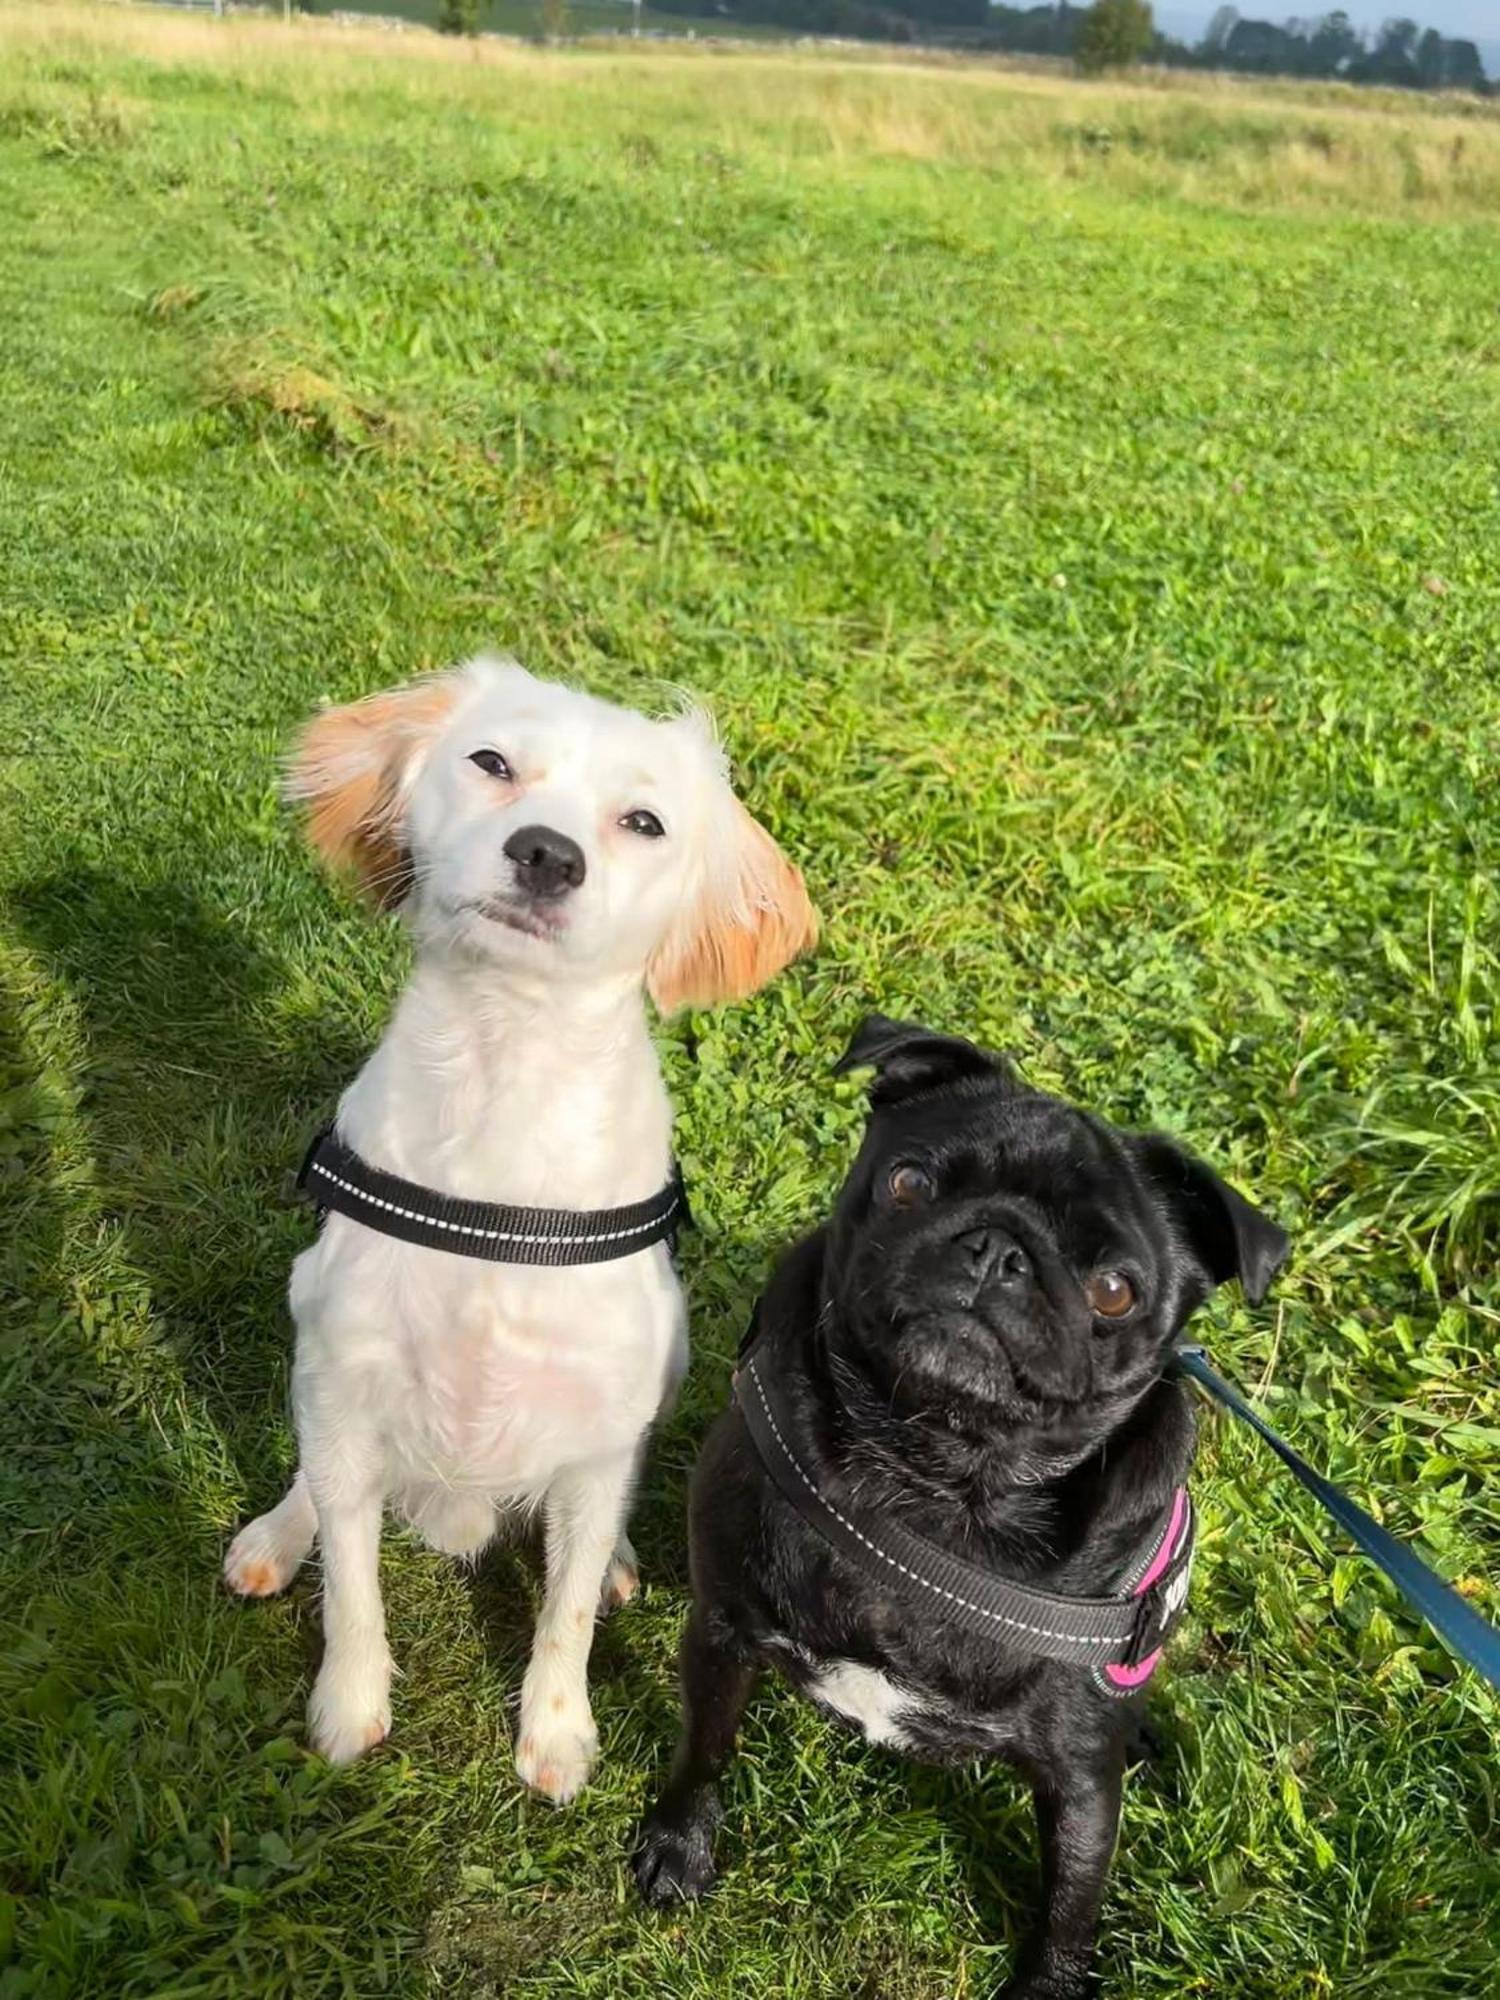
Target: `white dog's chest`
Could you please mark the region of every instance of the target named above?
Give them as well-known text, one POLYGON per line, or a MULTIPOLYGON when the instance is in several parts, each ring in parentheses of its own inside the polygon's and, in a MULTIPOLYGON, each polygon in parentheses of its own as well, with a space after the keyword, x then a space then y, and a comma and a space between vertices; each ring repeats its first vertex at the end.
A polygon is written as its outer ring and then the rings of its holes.
POLYGON ((686 1338, 680 1289, 664 1249, 614 1263, 571 1270, 530 1270, 490 1265, 390 1242, 372 1271, 368 1243, 361 1245, 357 1281, 339 1266, 341 1218, 329 1217, 323 1242, 298 1266, 292 1300, 311 1350, 299 1355, 299 1372, 318 1375, 326 1389, 342 1377, 339 1400, 370 1405, 387 1458, 389 1487, 428 1483, 506 1496, 532 1492, 561 1466, 602 1457, 627 1446, 649 1425, 681 1373, 686 1338), (328 1268, 308 1270, 322 1252, 328 1268), (322 1310, 307 1311, 314 1290, 322 1310))
POLYGON ((489 1324, 412 1346, 407 1355, 414 1394, 389 1427, 395 1453, 418 1467, 433 1463, 446 1475, 491 1485, 528 1475, 542 1435, 586 1437, 600 1433, 606 1407, 597 1370, 586 1367, 583 1355, 498 1315, 489 1324))

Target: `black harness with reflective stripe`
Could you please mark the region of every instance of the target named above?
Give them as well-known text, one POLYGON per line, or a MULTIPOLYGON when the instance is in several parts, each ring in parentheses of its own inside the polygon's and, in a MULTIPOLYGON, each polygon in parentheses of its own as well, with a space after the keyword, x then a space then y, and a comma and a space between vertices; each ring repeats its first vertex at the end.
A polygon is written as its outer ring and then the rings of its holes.
POLYGON ((494 1262, 563 1268, 615 1260, 664 1241, 674 1244, 678 1229, 689 1219, 680 1169, 659 1193, 634 1205, 599 1211, 545 1210, 459 1199, 426 1188, 372 1166, 344 1144, 331 1127, 313 1139, 297 1176, 295 1188, 321 1212, 332 1210, 397 1240, 494 1262))
POLYGON ((1129 1579, 1118 1594, 1101 1597, 1062 1596, 1019 1583, 968 1563, 893 1521, 833 1502, 798 1458, 791 1420, 753 1343, 740 1359, 733 1391, 760 1459, 779 1490, 820 1535, 871 1580, 905 1597, 916 1609, 948 1619, 1037 1656, 1123 1674, 1112 1686, 1123 1693, 1139 1682, 1122 1677, 1155 1656, 1180 1619, 1185 1604, 1195 1536, 1195 1520, 1184 1488, 1127 1572, 1129 1579), (1141 1580, 1157 1572, 1144 1590, 1141 1580))

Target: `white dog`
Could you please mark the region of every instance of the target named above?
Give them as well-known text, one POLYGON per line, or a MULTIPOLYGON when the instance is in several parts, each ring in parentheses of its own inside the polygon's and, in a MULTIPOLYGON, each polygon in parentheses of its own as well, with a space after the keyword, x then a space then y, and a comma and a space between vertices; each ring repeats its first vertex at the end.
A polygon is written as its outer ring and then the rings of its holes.
MULTIPOLYGON (((458 1199, 590 1212, 658 1195, 672 1174, 670 1108, 644 1016, 643 988, 662 1011, 738 998, 759 987, 816 938, 816 920, 798 872, 734 797, 708 725, 694 714, 656 721, 531 676, 513 662, 484 660, 316 717, 296 753, 288 789, 309 806, 308 837, 329 859, 352 866, 381 906, 402 909, 416 940, 416 969, 381 1043, 339 1104, 337 1137, 370 1165, 458 1199)), ((387 1500, 438 1550, 474 1558, 495 1535, 499 1510, 541 1505, 545 1522, 547 1590, 523 1687, 515 1766, 526 1782, 561 1803, 584 1785, 597 1747, 585 1676, 596 1609, 636 1587, 625 1517, 647 1432, 686 1367, 685 1310, 668 1248, 661 1241, 612 1261, 562 1270, 501 1263, 399 1240, 333 1212, 294 1267, 289 1294, 297 1332, 292 1391, 301 1468, 282 1502, 241 1531, 225 1559, 229 1587, 251 1597, 283 1589, 318 1540, 323 1557, 325 1653, 309 1706, 312 1742, 333 1761, 351 1760, 388 1733, 391 1666, 376 1568, 387 1500)))

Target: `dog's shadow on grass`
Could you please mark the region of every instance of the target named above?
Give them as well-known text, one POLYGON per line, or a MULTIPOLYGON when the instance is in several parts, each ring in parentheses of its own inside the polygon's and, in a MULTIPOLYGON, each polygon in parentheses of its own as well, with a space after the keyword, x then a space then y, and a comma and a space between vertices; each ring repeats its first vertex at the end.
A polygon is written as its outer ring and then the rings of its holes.
POLYGON ((129 1264, 147 1282, 155 1321, 184 1378, 228 1440, 244 1445, 250 1497, 270 1499, 283 1469, 265 1448, 268 1420, 283 1420, 290 1339, 284 1299, 289 1262, 310 1237, 309 1217, 284 1201, 286 1174, 364 1052, 335 1013, 290 1024, 277 1002, 288 986, 288 970, 256 942, 249 924, 215 910, 182 880, 80 864, 27 884, 14 899, 21 925, 68 991, 85 1049, 82 1106, 100 1208, 123 1237, 129 1264))
MULTIPOLYGON (((1044 1887, 1039 1834, 1030 1786, 1019 1772, 997 1763, 976 1771, 967 1767, 908 1765, 903 1779, 910 1809, 937 1822, 958 1861, 968 1902, 985 1945, 997 1947, 1009 1969, 1038 1925, 1043 1909, 1044 1887)), ((1178 1726, 1170 1710, 1159 1703, 1141 1723, 1139 1738, 1133 1749, 1122 1828, 1129 1825, 1129 1791, 1144 1786, 1172 1801, 1180 1792, 1181 1747, 1178 1726)), ((1102 1936, 1108 1937, 1108 1914, 1102 1936)))
POLYGON ((110 1497, 90 1531, 90 1550, 127 1550, 130 1599, 145 1625, 166 1619, 181 1584, 212 1593, 224 1537, 224 1466, 237 1462, 250 1503, 269 1502, 285 1478, 286 1269, 310 1226, 276 1200, 283 1168, 354 1058, 346 1036, 318 1021, 304 1032, 267 1035, 287 973, 255 943, 249 926, 218 913, 193 889, 133 858, 118 870, 82 860, 19 886, 7 899, 18 930, 49 975, 40 1007, 23 964, 0 1022, 0 1066, 20 1087, 20 1173, 0 1263, 0 1310, 14 1299, 33 1329, 10 1399, 17 1504, 40 1549, 35 1588, 80 1647, 78 1672, 109 1682, 111 1666, 88 1652, 110 1615, 70 1594, 69 1564, 48 1575, 49 1536, 64 1537, 96 1491, 110 1497))
POLYGON ((985 1945, 999 1948, 1010 1963, 1036 1920, 1043 1888, 1034 1813, 1025 1781, 1014 1772, 991 1766, 981 1776, 971 1770, 913 1765, 905 1773, 905 1787, 912 1807, 937 1823, 959 1866, 967 1901, 985 1945))

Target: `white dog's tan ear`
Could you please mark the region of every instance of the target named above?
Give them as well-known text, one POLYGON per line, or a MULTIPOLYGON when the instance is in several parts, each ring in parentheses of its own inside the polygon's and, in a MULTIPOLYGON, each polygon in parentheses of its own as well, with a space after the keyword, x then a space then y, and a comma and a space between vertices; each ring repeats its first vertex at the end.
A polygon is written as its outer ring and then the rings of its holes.
POLYGON ((363 891, 382 909, 394 909, 411 886, 411 861, 400 834, 406 790, 424 744, 441 724, 457 695, 456 677, 444 673, 319 713, 306 727, 289 762, 285 784, 286 796, 307 805, 306 833, 311 845, 333 866, 351 871, 363 891))
POLYGON ((818 920, 799 870, 790 863, 767 832, 736 799, 729 848, 694 906, 687 909, 658 949, 647 969, 647 987, 656 1006, 664 1015, 684 1006, 705 1006, 738 1000, 756 991, 817 940, 818 920))

